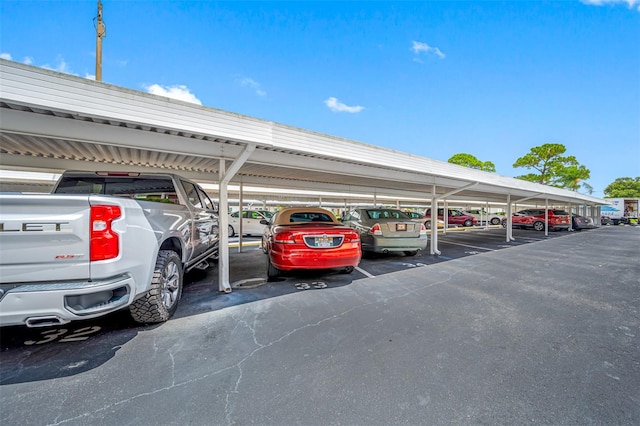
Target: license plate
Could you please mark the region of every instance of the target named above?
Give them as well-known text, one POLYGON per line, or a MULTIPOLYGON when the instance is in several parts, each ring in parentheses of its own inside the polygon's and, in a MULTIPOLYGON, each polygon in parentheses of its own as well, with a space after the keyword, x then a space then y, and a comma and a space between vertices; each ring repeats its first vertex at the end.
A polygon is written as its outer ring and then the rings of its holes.
POLYGON ((333 245, 333 237, 322 236, 320 237, 315 237, 315 246, 318 247, 332 247, 333 245))
POLYGON ((407 229, 407 224, 403 223, 397 223, 396 226, 396 231, 406 231, 407 229))

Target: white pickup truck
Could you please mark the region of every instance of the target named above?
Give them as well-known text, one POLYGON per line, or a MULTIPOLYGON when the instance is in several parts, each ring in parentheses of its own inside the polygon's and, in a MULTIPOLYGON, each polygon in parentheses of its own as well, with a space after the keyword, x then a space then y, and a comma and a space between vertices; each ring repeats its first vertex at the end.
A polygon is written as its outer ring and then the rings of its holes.
POLYGON ((65 172, 57 182, 51 194, 0 194, 0 326, 23 325, 30 327, 56 326, 72 321, 97 317, 128 307, 133 318, 139 323, 154 323, 166 321, 175 311, 182 293, 183 273, 195 267, 208 267, 208 260, 218 258, 218 217, 214 204, 201 187, 194 182, 173 174, 105 172, 65 172))

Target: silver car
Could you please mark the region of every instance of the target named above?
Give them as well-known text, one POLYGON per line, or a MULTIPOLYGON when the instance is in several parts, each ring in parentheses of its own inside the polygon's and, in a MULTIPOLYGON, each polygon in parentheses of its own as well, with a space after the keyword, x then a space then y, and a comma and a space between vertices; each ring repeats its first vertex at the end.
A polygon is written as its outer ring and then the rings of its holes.
POLYGON ((363 252, 383 253, 396 252, 402 252, 408 256, 415 256, 420 250, 424 250, 427 245, 427 232, 424 224, 414 220, 406 213, 397 209, 371 207, 367 208, 357 208, 348 212, 343 216, 342 221, 359 232, 361 240, 361 245, 363 252))

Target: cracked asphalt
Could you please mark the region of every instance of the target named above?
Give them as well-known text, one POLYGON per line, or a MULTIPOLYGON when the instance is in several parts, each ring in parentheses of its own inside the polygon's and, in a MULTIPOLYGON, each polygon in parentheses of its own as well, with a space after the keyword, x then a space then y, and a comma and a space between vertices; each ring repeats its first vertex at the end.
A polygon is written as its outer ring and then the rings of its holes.
MULTIPOLYGON (((300 274, 253 288, 237 288, 230 294, 217 294, 211 282, 217 271, 190 274, 177 314, 165 324, 143 327, 133 324, 125 313, 51 329, 4 328, 0 356, 0 423, 4 425, 308 425, 593 424, 640 425, 640 227, 605 227, 581 232, 555 233, 547 239, 532 231, 513 232, 519 240, 506 244, 497 233, 451 235, 440 239, 443 256, 366 258, 359 267, 368 274, 300 274), (295 290, 296 282, 322 279, 329 286, 323 289, 295 290)), ((250 278, 263 273, 263 254, 255 251, 232 255, 231 276, 250 278)))

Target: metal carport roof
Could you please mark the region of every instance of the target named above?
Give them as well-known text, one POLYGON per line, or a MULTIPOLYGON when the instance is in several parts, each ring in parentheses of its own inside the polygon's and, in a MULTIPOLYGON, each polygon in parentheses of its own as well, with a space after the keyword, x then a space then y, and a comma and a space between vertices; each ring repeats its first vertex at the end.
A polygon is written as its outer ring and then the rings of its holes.
MULTIPOLYGON (((440 199, 506 203, 527 199, 531 202, 599 206, 607 203, 602 199, 570 191, 485 172, 324 134, 115 86, 49 70, 0 59, 0 166, 6 169, 34 170, 57 172, 69 169, 84 170, 129 170, 142 168, 175 172, 199 182, 220 183, 220 209, 225 212, 227 205, 227 186, 230 182, 269 187, 333 191, 343 193, 374 193, 380 196, 432 200, 440 199)), ((224 256, 227 238, 221 233, 220 283, 228 288, 228 267, 224 256)), ((220 215, 220 229, 226 229, 226 215, 220 215)))

